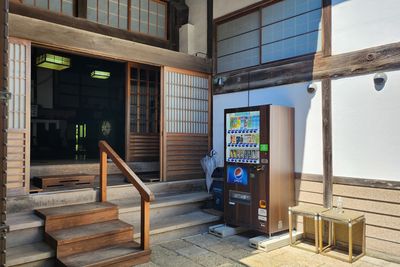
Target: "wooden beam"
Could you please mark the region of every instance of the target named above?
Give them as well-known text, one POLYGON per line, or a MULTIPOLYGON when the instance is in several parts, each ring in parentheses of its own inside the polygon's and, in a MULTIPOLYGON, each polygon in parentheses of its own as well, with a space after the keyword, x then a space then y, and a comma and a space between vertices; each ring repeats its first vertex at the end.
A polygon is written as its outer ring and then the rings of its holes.
POLYGON ((387 71, 392 70, 400 69, 400 42, 394 43, 347 53, 324 57, 320 55, 303 57, 298 61, 288 60, 280 64, 274 63, 256 67, 244 69, 219 75, 227 78, 224 87, 214 87, 214 94, 218 94, 231 92, 235 92, 252 89, 263 88, 307 81, 348 77, 367 74, 383 70, 387 71))
POLYGON ((82 30, 27 17, 14 14, 10 14, 10 36, 31 40, 34 45, 42 45, 51 48, 72 52, 86 54, 124 61, 141 63, 159 66, 169 66, 207 73, 211 73, 211 65, 209 60, 161 48, 111 37, 82 30))
POLYGON ((331 105, 331 79, 322 79, 322 124, 323 158, 323 201, 324 207, 332 208, 333 192, 333 179, 332 156, 332 128, 331 105))
POLYGON ((87 9, 86 1, 79 0, 78 3, 78 17, 74 17, 57 13, 44 9, 38 8, 23 4, 14 1, 10 2, 10 13, 16 14, 46 21, 66 26, 80 29, 92 32, 132 41, 146 44, 163 48, 170 48, 169 41, 166 39, 162 39, 143 34, 117 28, 90 21, 86 19, 87 9))
MULTIPOLYGON (((370 187, 375 188, 387 189, 396 190, 400 190, 400 181, 395 181, 380 179, 373 179, 358 177, 360 178, 351 177, 333 176, 333 184, 338 184, 354 186, 370 187)), ((294 178, 308 181, 319 182, 323 182, 323 176, 316 174, 300 173, 296 173, 294 178)))

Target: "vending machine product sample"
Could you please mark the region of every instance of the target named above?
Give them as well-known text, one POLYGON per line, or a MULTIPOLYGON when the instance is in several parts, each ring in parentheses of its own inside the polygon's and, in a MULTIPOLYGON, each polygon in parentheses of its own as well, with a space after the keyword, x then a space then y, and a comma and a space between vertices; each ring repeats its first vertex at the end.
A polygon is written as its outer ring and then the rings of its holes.
POLYGON ((225 222, 231 225, 246 227, 269 234, 288 230, 288 217, 287 213, 288 207, 294 204, 294 109, 289 107, 270 105, 225 110, 225 174, 226 180, 224 187, 225 196, 224 215, 225 222))

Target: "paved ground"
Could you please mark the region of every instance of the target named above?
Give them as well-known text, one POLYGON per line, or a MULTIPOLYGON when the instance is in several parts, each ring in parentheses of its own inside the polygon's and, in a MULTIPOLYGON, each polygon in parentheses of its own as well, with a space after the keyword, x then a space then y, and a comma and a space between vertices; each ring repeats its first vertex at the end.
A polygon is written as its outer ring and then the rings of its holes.
POLYGON ((182 266, 186 267, 211 266, 231 267, 248 266, 254 267, 265 266, 271 267, 276 266, 293 266, 297 267, 308 266, 321 266, 326 267, 349 266, 371 267, 382 266, 394 267, 399 265, 382 260, 365 256, 357 261, 352 265, 332 258, 288 246, 268 253, 253 249, 248 246, 248 238, 238 236, 234 236, 222 239, 216 237, 208 234, 202 234, 152 246, 151 262, 146 264, 138 265, 141 267, 177 267, 182 266))

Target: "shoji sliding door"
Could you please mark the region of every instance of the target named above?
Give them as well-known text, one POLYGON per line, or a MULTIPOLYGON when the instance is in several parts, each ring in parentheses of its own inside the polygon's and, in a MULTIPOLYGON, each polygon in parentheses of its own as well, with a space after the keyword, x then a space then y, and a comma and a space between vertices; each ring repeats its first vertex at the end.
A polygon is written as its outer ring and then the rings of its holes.
POLYGON ((210 147, 210 79, 209 75, 200 73, 165 67, 163 74, 163 108, 162 119, 163 123, 162 170, 164 180, 174 180, 204 178, 204 173, 200 164, 200 160, 208 151, 210 147))
POLYGON ((7 136, 6 148, 5 148, 7 184, 8 190, 11 194, 23 194, 29 192, 30 168, 30 100, 30 72, 31 52, 30 42, 13 38, 9 38, 9 90, 11 97, 8 102, 7 115, 8 119, 6 128, 7 136))

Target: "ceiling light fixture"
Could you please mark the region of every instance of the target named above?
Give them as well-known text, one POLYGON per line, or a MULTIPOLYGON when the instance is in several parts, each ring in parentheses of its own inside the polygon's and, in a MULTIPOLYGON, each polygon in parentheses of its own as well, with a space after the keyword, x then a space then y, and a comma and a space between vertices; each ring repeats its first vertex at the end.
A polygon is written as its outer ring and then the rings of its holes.
POLYGON ((39 67, 51 69, 60 71, 71 67, 71 62, 70 58, 60 56, 52 54, 46 53, 36 58, 36 65, 39 67))
POLYGON ((97 79, 107 79, 111 76, 110 72, 104 71, 95 70, 91 72, 91 77, 97 79))

